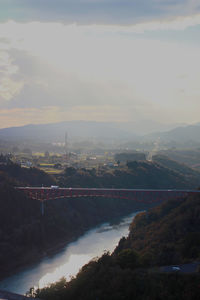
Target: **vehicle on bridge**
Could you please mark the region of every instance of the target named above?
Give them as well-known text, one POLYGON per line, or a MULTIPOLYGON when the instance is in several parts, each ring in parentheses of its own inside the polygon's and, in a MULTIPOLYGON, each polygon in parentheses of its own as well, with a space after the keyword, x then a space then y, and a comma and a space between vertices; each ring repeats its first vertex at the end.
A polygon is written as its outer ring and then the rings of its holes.
POLYGON ((51 185, 51 189, 59 189, 59 186, 51 185))
POLYGON ((172 270, 178 272, 176 271, 180 271, 181 270, 179 266, 172 266, 172 270))

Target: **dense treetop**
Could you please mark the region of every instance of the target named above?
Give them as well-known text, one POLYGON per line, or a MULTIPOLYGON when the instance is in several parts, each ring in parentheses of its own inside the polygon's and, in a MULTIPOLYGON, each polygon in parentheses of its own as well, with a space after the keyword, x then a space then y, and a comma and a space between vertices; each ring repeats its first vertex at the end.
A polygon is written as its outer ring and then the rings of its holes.
POLYGON ((108 299, 119 300, 123 299, 152 300, 159 299, 164 300, 168 299, 195 300, 199 299, 199 287, 200 277, 199 273, 185 275, 176 273, 165 274, 160 271, 159 266, 170 264, 176 264, 200 260, 200 196, 193 196, 186 199, 182 199, 170 201, 148 212, 138 215, 134 220, 130 228, 130 233, 127 239, 123 237, 113 254, 106 253, 100 258, 92 261, 83 267, 76 277, 69 282, 63 278, 57 283, 52 284, 48 287, 37 291, 37 295, 45 300, 70 300, 74 299, 79 300, 108 299))
MULTIPOLYGON (((170 165, 164 165, 163 160, 159 162, 133 161, 116 168, 84 169, 66 168, 64 173, 53 177, 35 168, 22 168, 7 157, 0 156, 0 266, 0 277, 4 276, 9 271, 40 258, 51 247, 71 240, 81 234, 89 228, 114 217, 119 217, 137 209, 134 203, 130 200, 106 199, 62 199, 55 201, 49 201, 45 203, 45 216, 41 216, 39 202, 26 198, 23 193, 14 189, 15 185, 32 186, 43 186, 57 185, 65 187, 155 188, 197 188, 198 174, 170 165)), ((53 285, 55 290, 64 290, 64 298, 57 294, 52 296, 52 289, 44 291, 51 294, 48 298, 43 293, 41 299, 133 299, 138 293, 145 277, 146 291, 154 287, 158 294, 162 291, 166 279, 173 284, 173 280, 160 277, 152 279, 152 286, 149 282, 148 272, 144 271, 151 266, 167 263, 176 263, 199 259, 199 231, 199 198, 194 197, 184 200, 170 202, 148 213, 138 216, 132 225, 128 239, 123 239, 112 256, 106 254, 97 261, 88 264, 76 278, 66 285, 64 279, 61 283, 53 285), (142 274, 138 273, 137 268, 142 268, 142 274), (128 292, 123 296, 124 289, 128 292), (115 287, 116 293, 111 293, 115 287), (131 286, 135 287, 134 294, 131 286), (101 288, 106 286, 106 291, 101 288)), ((188 284, 190 289, 192 280, 180 282, 180 286, 186 287, 188 284)), ((148 299, 144 291, 140 299, 148 299)), ((173 299, 187 299, 182 297, 173 299)))
POLYGON ((105 169, 103 168, 97 170, 95 169, 88 170, 83 168, 81 169, 77 169, 70 167, 65 170, 64 174, 58 175, 57 179, 60 186, 67 187, 86 187, 119 188, 133 188, 140 189, 138 188, 171 189, 176 189, 180 188, 184 189, 189 188, 197 188, 199 183, 199 173, 194 173, 192 177, 188 177, 184 172, 179 172, 168 167, 162 165, 156 162, 139 161, 130 161, 125 165, 114 168, 105 169))

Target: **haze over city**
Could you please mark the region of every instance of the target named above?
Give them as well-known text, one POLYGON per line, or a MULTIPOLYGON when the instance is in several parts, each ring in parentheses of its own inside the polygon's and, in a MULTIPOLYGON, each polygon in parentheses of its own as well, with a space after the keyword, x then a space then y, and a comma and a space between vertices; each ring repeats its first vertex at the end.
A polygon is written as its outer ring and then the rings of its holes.
POLYGON ((36 124, 77 120, 125 122, 134 122, 153 121, 166 124, 191 123, 199 122, 200 100, 199 102, 200 90, 199 82, 200 76, 200 8, 199 1, 192 0, 172 1, 151 0, 147 1, 81 0, 49 1, 0 0, 0 128, 23 125, 31 123, 36 124))

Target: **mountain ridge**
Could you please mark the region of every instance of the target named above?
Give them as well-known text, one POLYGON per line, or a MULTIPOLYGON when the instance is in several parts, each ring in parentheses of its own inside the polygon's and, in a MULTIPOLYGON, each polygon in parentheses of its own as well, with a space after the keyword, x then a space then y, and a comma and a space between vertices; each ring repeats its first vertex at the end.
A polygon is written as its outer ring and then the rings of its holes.
POLYGON ((55 123, 37 124, 29 124, 21 126, 13 127, 9 127, 0 129, 0 138, 29 138, 33 137, 42 138, 62 140, 66 131, 71 137, 92 138, 100 138, 125 139, 136 139, 143 135, 151 132, 155 132, 156 128, 160 128, 164 131, 167 128, 173 128, 177 126, 177 124, 166 125, 152 121, 147 120, 139 122, 108 122, 86 121, 79 120, 77 121, 64 121, 55 123))

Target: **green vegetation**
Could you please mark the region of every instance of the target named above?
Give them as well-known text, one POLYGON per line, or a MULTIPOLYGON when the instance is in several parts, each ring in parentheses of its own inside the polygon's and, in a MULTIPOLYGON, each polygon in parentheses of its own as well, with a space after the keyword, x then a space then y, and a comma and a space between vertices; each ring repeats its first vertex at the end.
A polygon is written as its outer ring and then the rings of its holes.
POLYGON ((157 163, 147 162, 140 162, 134 161, 132 162, 127 162, 127 165, 121 166, 117 168, 111 169, 94 169, 88 170, 83 168, 81 169, 76 169, 71 167, 66 169, 64 174, 58 175, 57 179, 60 186, 67 187, 91 187, 124 188, 153 188, 157 189, 186 188, 196 188, 199 183, 198 179, 199 174, 191 178, 184 174, 165 167, 157 163), (195 177, 195 183, 193 181, 195 177))
POLYGON ((168 168, 172 170, 181 175, 184 175, 186 179, 192 182, 197 186, 199 185, 200 181, 200 172, 191 168, 184 164, 171 159, 164 155, 155 155, 152 157, 153 161, 166 168, 168 168))
POLYGON ((131 300, 135 299, 140 300, 189 300, 199 300, 199 285, 200 275, 192 274, 182 276, 177 274, 159 274, 153 273, 149 274, 148 270, 141 270, 121 269, 118 265, 113 265, 109 258, 105 256, 99 260, 88 265, 79 273, 76 279, 72 279, 68 284, 63 277, 59 282, 53 284, 49 287, 45 288, 37 293, 40 298, 46 300, 92 300, 96 299, 107 300, 131 300))
POLYGON ((158 265, 173 264, 189 262, 195 260, 200 260, 200 196, 198 195, 189 197, 186 199, 181 201, 180 199, 168 201, 146 213, 142 213, 136 217, 130 227, 130 232, 129 236, 126 240, 122 240, 116 250, 117 253, 123 249, 129 248, 134 249, 140 253, 145 259, 149 256, 148 264, 153 265, 151 266, 158 265))
POLYGON ((86 300, 101 299, 105 300, 109 299, 118 300, 124 299, 129 300, 133 299, 142 300, 153 300, 157 299, 164 300, 174 300, 178 299, 183 300, 195 300, 199 299, 199 291, 200 273, 189 274, 169 273, 163 273, 151 267, 162 265, 200 260, 200 196, 193 196, 186 199, 170 201, 159 206, 146 213, 142 213, 135 218, 130 228, 130 233, 127 239, 122 238, 113 254, 106 253, 100 258, 92 261, 83 267, 76 277, 69 282, 63 278, 58 282, 51 285, 43 289, 37 291, 36 295, 42 299, 47 300, 86 300))
POLYGON ((42 167, 39 169, 47 173, 48 174, 52 175, 61 174, 62 172, 62 170, 54 168, 55 167, 49 168, 45 168, 47 167, 43 168, 42 167))
MULTIPOLYGON (((116 168, 102 169, 94 169, 88 170, 84 169, 66 168, 62 174, 52 176, 36 168, 23 168, 12 162, 8 156, 0 156, 0 245, 1 249, 0 256, 0 277, 4 277, 9 272, 17 268, 40 258, 48 251, 51 251, 79 236, 88 229, 104 221, 109 221, 113 218, 118 218, 135 210, 147 208, 147 205, 137 204, 130 200, 95 198, 81 199, 83 198, 63 199, 45 202, 45 216, 41 218, 40 207, 40 203, 34 200, 27 199, 23 193, 14 189, 14 186, 43 186, 57 185, 67 187, 104 187, 127 188, 186 188, 195 187, 191 180, 187 178, 182 174, 175 172, 156 163, 142 162, 128 162, 127 165, 116 168)), ((126 250, 118 261, 124 261, 124 256, 129 255, 129 258, 136 254, 131 252, 127 255, 126 250)), ((188 241, 193 239, 189 236, 188 241)), ((135 258, 137 263, 137 254, 135 258)))
POLYGON ((82 234, 88 229, 97 225, 105 221, 109 221, 115 218, 119 218, 135 210, 144 208, 144 206, 134 204, 132 200, 121 201, 117 199, 94 198, 82 199, 84 198, 60 199, 56 201, 49 201, 44 203, 45 207, 45 214, 42 218, 40 208, 40 202, 26 198, 22 192, 14 190, 9 184, 0 184, 0 238, 0 263, 1 267, 0 272, 0 277, 4 277, 9 271, 12 271, 16 268, 24 265, 40 258, 48 251, 53 251, 82 234))
POLYGON ((23 168, 17 164, 13 163, 8 157, 0 155, 0 183, 9 181, 12 185, 16 186, 25 185, 36 186, 40 186, 43 184, 49 186, 55 184, 55 178, 54 178, 43 171, 40 170, 36 168, 23 168))
POLYGON ((121 164, 121 162, 136 161, 145 161, 146 159, 146 155, 144 153, 136 152, 125 152, 123 153, 119 153, 115 154, 115 156, 114 157, 116 162, 120 162, 121 164))
POLYGON ((23 194, 18 191, 14 190, 11 186, 4 182, 0 184, 0 256, 0 277, 3 277, 9 271, 31 261, 31 257, 36 253, 36 249, 41 250, 41 239, 42 225, 40 221, 40 206, 39 202, 33 200, 27 199, 23 194))
POLYGON ((0 277, 3 277, 10 272, 17 268, 40 258, 48 251, 52 251, 64 244, 83 234, 86 230, 104 221, 109 221, 113 218, 118 218, 135 210, 144 208, 144 206, 138 205, 132 201, 128 200, 93 198, 84 199, 80 198, 66 199, 60 199, 56 201, 51 201, 45 202, 45 214, 43 218, 41 214, 40 202, 26 198, 23 193, 14 189, 13 186, 18 185, 28 185, 39 186, 43 183, 48 186, 57 184, 55 178, 35 168, 23 168, 13 163, 7 157, 1 157, 0 163, 0 259, 0 277))
POLYGON ((159 152, 160 155, 164 155, 171 159, 180 163, 185 164, 196 169, 200 170, 200 148, 192 149, 178 149, 174 148, 172 149, 164 150, 159 152))

